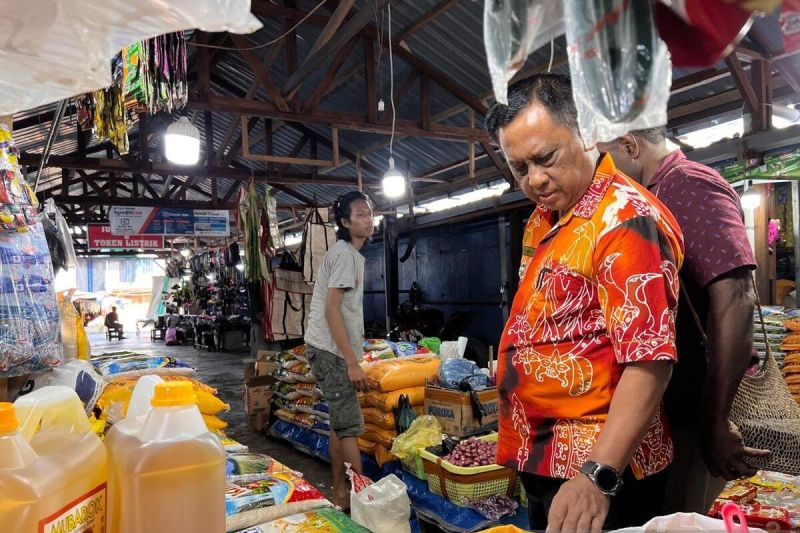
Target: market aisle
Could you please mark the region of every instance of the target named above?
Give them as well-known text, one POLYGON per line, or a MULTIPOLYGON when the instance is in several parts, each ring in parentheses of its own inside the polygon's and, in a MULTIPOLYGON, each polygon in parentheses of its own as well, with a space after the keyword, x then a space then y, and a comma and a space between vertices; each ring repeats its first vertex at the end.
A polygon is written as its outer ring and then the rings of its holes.
POLYGON ((320 489, 327 497, 331 497, 331 479, 329 465, 297 451, 285 442, 256 434, 250 430, 245 421, 242 391, 244 372, 244 360, 249 357, 249 352, 235 353, 202 351, 188 346, 165 346, 162 341, 151 342, 148 331, 142 331, 138 339, 135 332, 128 333, 129 337, 120 341, 107 341, 104 335, 89 334, 93 354, 126 350, 152 355, 170 356, 179 358, 196 368, 198 379, 217 389, 221 399, 230 405, 230 411, 219 416, 230 425, 225 431, 232 438, 249 447, 252 452, 268 454, 283 463, 303 473, 305 478, 320 489))

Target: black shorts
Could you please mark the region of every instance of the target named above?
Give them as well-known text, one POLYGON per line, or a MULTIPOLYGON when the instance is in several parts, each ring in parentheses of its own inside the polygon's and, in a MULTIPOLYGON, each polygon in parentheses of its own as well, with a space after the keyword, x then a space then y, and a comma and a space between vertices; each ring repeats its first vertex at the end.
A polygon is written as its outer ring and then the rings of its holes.
POLYGON ((330 427, 338 438, 359 437, 364 431, 364 421, 356 390, 348 375, 347 363, 344 359, 330 352, 307 345, 306 354, 309 364, 329 407, 329 417, 330 427))

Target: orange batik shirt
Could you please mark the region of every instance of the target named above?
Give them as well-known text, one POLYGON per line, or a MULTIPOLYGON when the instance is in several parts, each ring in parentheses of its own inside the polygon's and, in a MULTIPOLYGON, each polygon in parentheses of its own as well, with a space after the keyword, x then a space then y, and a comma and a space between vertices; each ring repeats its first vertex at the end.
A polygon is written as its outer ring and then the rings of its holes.
MULTIPOLYGON (((500 408, 498 463, 521 471, 556 478, 573 478, 588 458, 608 416, 611 400, 626 364, 632 362, 676 360, 674 321, 679 289, 678 271, 683 260, 683 239, 678 225, 670 213, 652 194, 617 171, 610 156, 604 155, 598 165, 590 188, 571 210, 557 221, 558 214, 540 206, 533 212, 525 231, 520 284, 500 343, 498 377, 500 408)), ((673 447, 661 406, 630 463, 634 476, 641 478, 662 471, 672 461, 673 447)))

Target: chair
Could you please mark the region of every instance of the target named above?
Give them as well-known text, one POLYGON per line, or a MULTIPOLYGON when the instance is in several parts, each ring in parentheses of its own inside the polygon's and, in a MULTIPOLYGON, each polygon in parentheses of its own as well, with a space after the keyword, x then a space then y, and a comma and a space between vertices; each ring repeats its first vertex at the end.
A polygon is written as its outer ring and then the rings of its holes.
POLYGON ((115 340, 121 340, 121 333, 119 329, 113 328, 106 328, 106 337, 108 341, 115 340))

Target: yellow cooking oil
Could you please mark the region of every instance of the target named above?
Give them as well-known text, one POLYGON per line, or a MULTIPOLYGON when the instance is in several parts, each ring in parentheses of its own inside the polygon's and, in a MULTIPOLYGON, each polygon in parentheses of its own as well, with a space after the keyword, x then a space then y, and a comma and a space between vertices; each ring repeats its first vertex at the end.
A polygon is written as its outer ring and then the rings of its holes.
POLYGON ((111 479, 118 494, 120 505, 118 533, 171 533, 182 531, 197 533, 223 533, 225 529, 225 453, 218 438, 209 432, 196 405, 196 397, 190 382, 176 381, 156 384, 152 399, 152 407, 137 434, 120 435, 111 445, 110 450, 112 474, 111 479))
POLYGON ((19 533, 106 533, 107 481, 107 456, 105 448, 98 436, 92 431, 82 403, 74 390, 66 387, 44 387, 18 399, 15 403, 0 403, 0 531, 19 533))

